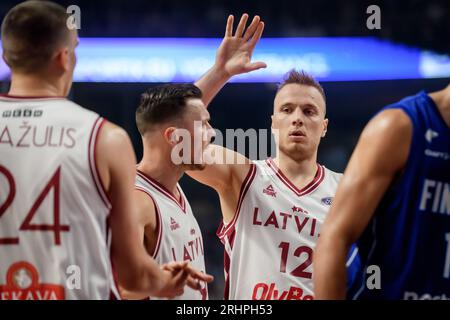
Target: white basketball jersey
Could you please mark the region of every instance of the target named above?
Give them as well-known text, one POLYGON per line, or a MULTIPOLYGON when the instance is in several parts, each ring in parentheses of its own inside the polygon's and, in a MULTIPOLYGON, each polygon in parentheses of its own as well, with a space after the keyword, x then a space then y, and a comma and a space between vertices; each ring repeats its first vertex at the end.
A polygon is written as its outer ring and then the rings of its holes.
POLYGON ((111 206, 101 185, 96 167, 94 152, 98 133, 104 120, 95 113, 87 110, 64 98, 24 98, 0 96, 0 299, 107 299, 118 296, 114 283, 110 257, 107 220, 111 206))
POLYGON ((241 189, 237 208, 232 221, 226 225, 222 224, 218 231, 218 235, 225 247, 225 299, 248 299, 259 300, 292 299, 307 300, 313 298, 312 262, 314 249, 319 236, 320 227, 328 212, 340 179, 341 175, 318 165, 316 176, 307 186, 300 190, 287 179, 272 160, 268 159, 263 161, 254 161, 241 189))
MULTIPOLYGON (((158 236, 157 243, 152 256, 159 264, 164 264, 175 261, 188 261, 195 269, 205 272, 204 252, 203 241, 201 231, 190 206, 180 186, 176 185, 181 196, 179 202, 173 194, 155 180, 138 170, 135 185, 136 189, 146 193, 152 200, 155 206, 158 236)), ((202 289, 198 291, 190 288, 186 287, 183 295, 176 297, 179 300, 204 300, 208 299, 207 283, 202 283, 202 289)))

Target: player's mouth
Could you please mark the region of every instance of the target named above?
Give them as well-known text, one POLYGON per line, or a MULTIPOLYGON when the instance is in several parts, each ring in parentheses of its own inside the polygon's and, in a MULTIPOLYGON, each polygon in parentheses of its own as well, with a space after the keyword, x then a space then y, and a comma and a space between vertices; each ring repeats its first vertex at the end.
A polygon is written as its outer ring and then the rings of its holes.
POLYGON ((306 138, 306 134, 301 130, 291 130, 289 134, 289 140, 296 142, 300 142, 305 140, 306 138))

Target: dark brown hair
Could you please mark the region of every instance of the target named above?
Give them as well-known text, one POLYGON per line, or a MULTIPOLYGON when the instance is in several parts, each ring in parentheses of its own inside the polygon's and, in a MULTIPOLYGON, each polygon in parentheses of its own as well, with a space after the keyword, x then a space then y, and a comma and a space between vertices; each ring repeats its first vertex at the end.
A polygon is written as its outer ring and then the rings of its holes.
POLYGON ((168 84, 166 85, 157 86, 149 89, 141 95, 141 101, 139 106, 136 111, 136 121, 137 127, 141 135, 148 131, 151 127, 153 125, 176 119, 181 117, 185 111, 186 104, 186 100, 192 98, 202 99, 202 92, 198 87, 192 84, 168 84))
POLYGON ((68 16, 67 12, 61 5, 47 1, 26 1, 17 5, 10 10, 5 17, 2 23, 1 30, 1 35, 3 50, 4 60, 13 71, 28 72, 38 71, 46 66, 58 46, 68 43, 70 32, 66 23, 68 16))

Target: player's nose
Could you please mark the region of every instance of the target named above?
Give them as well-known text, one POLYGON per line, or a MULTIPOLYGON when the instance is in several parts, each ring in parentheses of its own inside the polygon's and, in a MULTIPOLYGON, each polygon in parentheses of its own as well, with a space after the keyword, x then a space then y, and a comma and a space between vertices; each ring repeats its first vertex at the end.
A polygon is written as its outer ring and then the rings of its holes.
POLYGON ((292 124, 295 126, 299 126, 303 125, 303 113, 301 109, 302 108, 297 108, 291 113, 292 119, 292 124))

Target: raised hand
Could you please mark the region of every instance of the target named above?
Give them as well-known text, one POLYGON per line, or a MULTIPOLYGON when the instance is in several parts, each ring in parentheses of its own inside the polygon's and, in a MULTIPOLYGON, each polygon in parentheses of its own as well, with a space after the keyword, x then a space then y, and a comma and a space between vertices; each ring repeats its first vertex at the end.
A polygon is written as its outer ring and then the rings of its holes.
POLYGON ((234 15, 229 15, 227 22, 225 36, 220 46, 217 51, 216 58, 215 67, 223 71, 230 77, 238 74, 247 73, 261 68, 265 68, 266 64, 263 62, 251 62, 252 55, 256 45, 260 39, 262 35, 264 27, 264 22, 261 21, 259 16, 255 16, 249 26, 246 29, 246 25, 249 17, 248 14, 243 14, 233 36, 233 31, 234 15))

